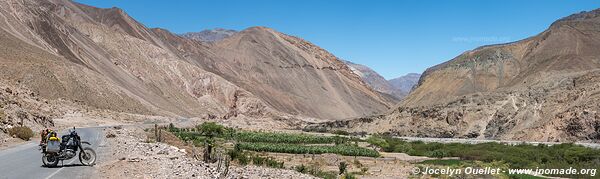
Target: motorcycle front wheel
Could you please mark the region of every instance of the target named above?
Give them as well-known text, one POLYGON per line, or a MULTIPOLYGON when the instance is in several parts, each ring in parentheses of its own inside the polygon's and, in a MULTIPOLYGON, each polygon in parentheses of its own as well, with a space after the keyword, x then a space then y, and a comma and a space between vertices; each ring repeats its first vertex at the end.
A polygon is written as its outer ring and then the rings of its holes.
POLYGON ((56 167, 58 164, 59 160, 57 156, 53 155, 44 154, 42 157, 42 161, 44 165, 44 166, 49 167, 56 167))
POLYGON ((87 166, 91 166, 95 164, 96 158, 96 154, 94 150, 89 147, 85 147, 79 154, 79 159, 82 164, 87 166))

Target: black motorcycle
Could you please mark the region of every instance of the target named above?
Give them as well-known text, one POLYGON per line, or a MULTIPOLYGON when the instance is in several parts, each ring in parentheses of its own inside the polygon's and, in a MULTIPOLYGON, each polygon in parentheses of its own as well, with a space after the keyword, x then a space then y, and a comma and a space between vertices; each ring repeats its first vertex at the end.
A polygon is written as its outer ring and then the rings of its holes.
POLYGON ((79 159, 81 163, 86 166, 91 166, 95 164, 96 158, 96 154, 94 150, 89 146, 91 146, 90 142, 82 141, 80 137, 75 130, 74 128, 70 130, 68 135, 62 136, 62 141, 54 140, 48 140, 45 145, 41 146, 42 154, 43 154, 42 159, 44 166, 49 167, 53 167, 57 166, 59 161, 67 160, 71 159, 76 156, 79 150, 79 159))

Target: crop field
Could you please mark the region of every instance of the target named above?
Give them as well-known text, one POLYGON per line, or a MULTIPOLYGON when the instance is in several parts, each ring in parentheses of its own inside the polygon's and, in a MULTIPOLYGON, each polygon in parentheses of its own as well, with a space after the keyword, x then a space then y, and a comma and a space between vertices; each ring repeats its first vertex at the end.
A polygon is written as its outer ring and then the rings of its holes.
POLYGON ((334 137, 328 136, 322 136, 303 134, 282 133, 260 132, 238 132, 234 134, 235 140, 242 142, 252 142, 275 143, 300 144, 326 144, 335 143, 337 144, 346 142, 348 139, 344 137, 332 136, 334 137))
MULTIPOLYGON (((224 129, 223 132, 215 136, 216 140, 233 142, 237 143, 238 147, 243 150, 261 152, 285 153, 298 154, 319 154, 330 153, 348 156, 357 156, 378 157, 379 153, 374 150, 357 146, 351 142, 351 138, 339 136, 326 136, 306 134, 266 132, 244 131, 236 131, 232 129, 224 129), (310 145, 312 144, 320 144, 318 145, 310 145)), ((192 141, 198 145, 203 144, 207 138, 201 130, 193 129, 182 129, 173 127, 168 130, 173 133, 181 139, 187 141, 192 141)))
POLYGON ((342 155, 347 156, 357 156, 378 157, 379 153, 371 149, 364 148, 352 145, 347 144, 343 144, 331 146, 310 146, 295 144, 283 144, 285 145, 274 143, 238 143, 241 149, 254 151, 261 152, 289 153, 296 154, 316 154, 333 153, 342 155))

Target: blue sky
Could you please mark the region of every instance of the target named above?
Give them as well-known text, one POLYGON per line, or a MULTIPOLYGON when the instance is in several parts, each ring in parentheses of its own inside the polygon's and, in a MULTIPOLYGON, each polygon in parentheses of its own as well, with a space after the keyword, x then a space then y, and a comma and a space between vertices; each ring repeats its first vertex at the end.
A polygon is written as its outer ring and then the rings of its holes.
POLYGON ((422 72, 428 67, 447 61, 465 51, 483 45, 501 43, 519 40, 542 32, 555 20, 574 13, 600 8, 600 1, 594 0, 457 0, 321 0, 190 0, 164 1, 132 0, 75 0, 78 2, 103 8, 116 7, 124 9, 128 14, 147 26, 165 28, 175 33, 192 32, 216 27, 239 30, 254 26, 267 26, 287 34, 298 36, 314 43, 344 59, 369 66, 386 78, 390 79, 412 72, 422 72))

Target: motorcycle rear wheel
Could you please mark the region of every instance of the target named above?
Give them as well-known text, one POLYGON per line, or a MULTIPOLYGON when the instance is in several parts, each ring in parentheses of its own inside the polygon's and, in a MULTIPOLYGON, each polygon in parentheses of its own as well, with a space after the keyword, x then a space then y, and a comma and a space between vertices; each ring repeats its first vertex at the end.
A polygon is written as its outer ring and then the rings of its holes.
POLYGON ((79 155, 79 159, 82 164, 88 166, 92 166, 95 164, 96 160, 96 155, 95 151, 91 148, 90 147, 86 147, 81 151, 80 151, 79 155))
POLYGON ((55 167, 57 166, 59 161, 58 157, 53 155, 48 155, 46 154, 42 156, 42 161, 44 165, 44 166, 49 167, 55 167))

